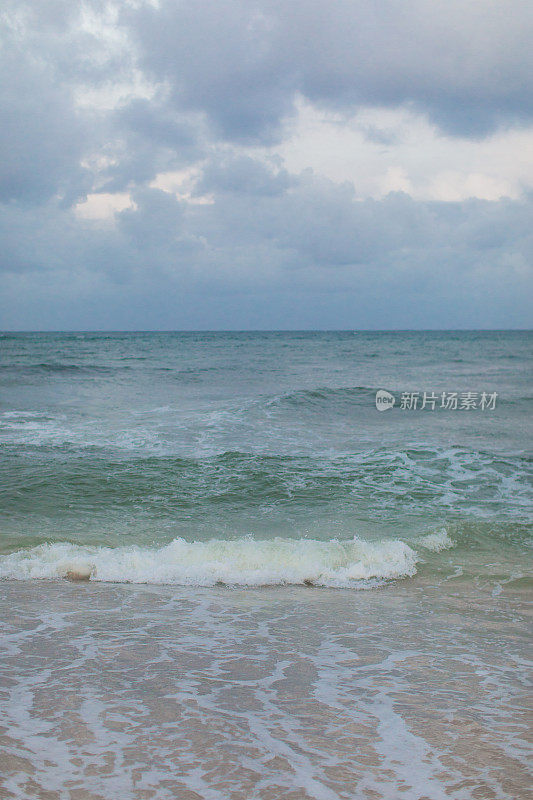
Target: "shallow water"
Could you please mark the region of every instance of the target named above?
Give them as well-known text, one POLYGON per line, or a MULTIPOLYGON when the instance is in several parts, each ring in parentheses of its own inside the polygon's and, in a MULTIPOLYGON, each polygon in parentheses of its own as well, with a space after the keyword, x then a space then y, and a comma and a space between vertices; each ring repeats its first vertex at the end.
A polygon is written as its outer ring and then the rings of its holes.
POLYGON ((241 800, 279 798, 519 798, 527 788, 527 598, 531 583, 531 334, 522 332, 127 334, 16 334, 0 337, 0 592, 3 658, 1 663, 0 798, 196 798, 241 800), (476 393, 476 409, 440 408, 441 393, 476 393), (395 407, 379 413, 374 402, 378 388, 395 394, 395 407), (401 392, 419 392, 418 409, 401 409, 401 392), (421 408, 423 392, 435 392, 436 408, 421 408), (494 408, 480 408, 481 395, 497 392, 494 408))
POLYGON ((3 584, 2 601, 6 631, 2 661, 5 681, 2 743, 4 763, 3 798, 230 798, 234 800, 292 798, 455 798, 525 798, 528 780, 527 709, 528 689, 526 604, 523 589, 516 582, 494 596, 489 586, 476 586, 459 577, 439 586, 421 576, 382 589, 361 592, 297 587, 248 589, 160 587, 36 582, 3 584))

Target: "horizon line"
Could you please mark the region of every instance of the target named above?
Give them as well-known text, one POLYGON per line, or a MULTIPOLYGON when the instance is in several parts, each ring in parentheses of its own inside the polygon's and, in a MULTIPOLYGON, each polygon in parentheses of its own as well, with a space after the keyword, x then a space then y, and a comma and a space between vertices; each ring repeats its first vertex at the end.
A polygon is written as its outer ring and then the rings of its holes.
POLYGON ((0 329, 0 335, 53 333, 58 334, 107 333, 212 333, 429 333, 492 332, 533 332, 533 327, 527 328, 514 327, 510 328, 498 328, 493 328, 192 328, 188 329, 156 328, 106 328, 54 329, 0 329))

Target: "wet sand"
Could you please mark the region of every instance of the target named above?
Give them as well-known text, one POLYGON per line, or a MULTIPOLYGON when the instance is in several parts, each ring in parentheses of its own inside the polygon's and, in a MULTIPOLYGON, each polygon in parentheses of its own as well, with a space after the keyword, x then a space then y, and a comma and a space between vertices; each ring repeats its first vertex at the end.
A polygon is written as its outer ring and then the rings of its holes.
POLYGON ((527 698, 527 625, 525 593, 519 581, 500 588, 473 586, 459 577, 434 586, 421 577, 363 592, 312 588, 210 589, 42 581, 1 583, 0 798, 67 800, 160 800, 315 800, 401 798, 412 800, 522 798, 528 786, 527 698))

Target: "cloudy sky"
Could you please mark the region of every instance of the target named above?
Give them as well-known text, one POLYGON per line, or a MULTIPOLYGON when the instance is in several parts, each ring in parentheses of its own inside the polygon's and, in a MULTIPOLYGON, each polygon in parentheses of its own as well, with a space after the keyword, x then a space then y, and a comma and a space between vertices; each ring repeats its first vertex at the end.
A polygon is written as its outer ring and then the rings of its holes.
POLYGON ((83 329, 488 328, 531 327, 533 242, 533 4, 528 0, 126 0, 3 0, 1 10, 0 159, 0 329, 83 329))

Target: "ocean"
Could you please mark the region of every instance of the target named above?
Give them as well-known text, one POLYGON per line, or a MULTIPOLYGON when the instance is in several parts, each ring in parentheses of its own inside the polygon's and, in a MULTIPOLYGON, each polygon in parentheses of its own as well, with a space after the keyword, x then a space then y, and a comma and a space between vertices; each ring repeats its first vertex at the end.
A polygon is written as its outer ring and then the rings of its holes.
POLYGON ((529 786, 528 705, 531 575, 532 332, 345 332, 9 333, 0 334, 0 601, 1 607, 0 798, 274 800, 395 799, 518 800, 529 786), (377 409, 376 396, 381 389, 387 400, 377 409))

